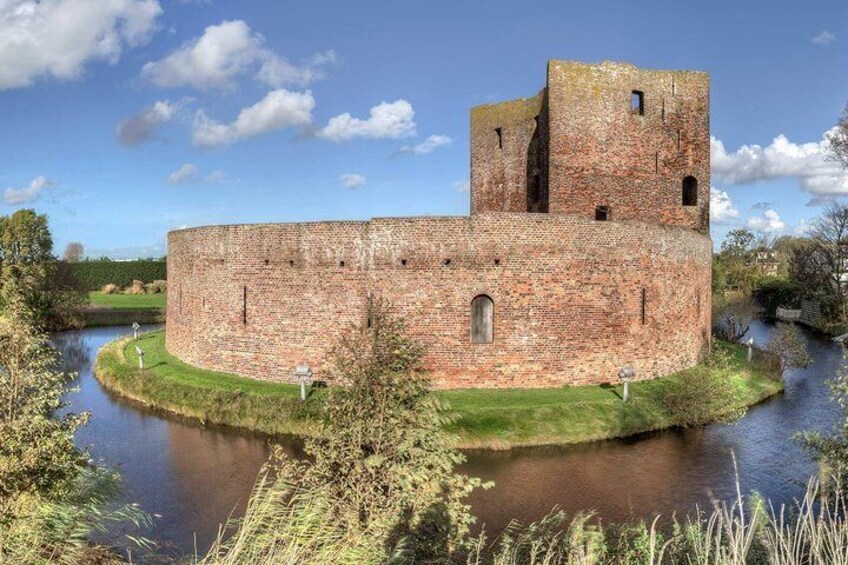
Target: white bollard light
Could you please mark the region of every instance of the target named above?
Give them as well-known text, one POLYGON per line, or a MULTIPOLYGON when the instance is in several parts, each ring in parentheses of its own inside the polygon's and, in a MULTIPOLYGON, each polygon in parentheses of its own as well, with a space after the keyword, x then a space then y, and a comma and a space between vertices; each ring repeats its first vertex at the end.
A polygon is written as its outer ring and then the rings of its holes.
POLYGON ((144 365, 143 358, 145 354, 144 350, 137 346, 135 346, 135 349, 138 357, 139 365, 139 369, 144 369, 144 365))
POLYGON ((618 373, 618 377, 623 383, 623 393, 622 398, 625 403, 629 401, 629 382, 634 379, 636 375, 635 370, 629 367, 623 367, 618 373))
POLYGON ((301 401, 306 401, 306 386, 307 384, 311 385, 313 375, 311 369, 306 365, 299 365, 295 368, 294 377, 300 382, 300 391, 301 401))

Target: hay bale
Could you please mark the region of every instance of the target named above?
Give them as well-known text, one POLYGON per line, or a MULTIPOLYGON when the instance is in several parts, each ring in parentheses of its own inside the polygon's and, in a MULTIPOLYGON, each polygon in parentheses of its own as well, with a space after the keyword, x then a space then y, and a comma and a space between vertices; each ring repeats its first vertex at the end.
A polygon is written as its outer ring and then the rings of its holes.
POLYGON ((101 290, 104 294, 112 294, 117 293, 118 289, 117 285, 113 284, 108 284, 104 286, 103 286, 101 290))
POLYGON ((127 289, 126 293, 135 295, 140 294, 145 294, 144 283, 138 280, 133 280, 132 286, 127 289))
POLYGON ((158 285, 154 283, 149 283, 144 285, 145 292, 148 294, 155 294, 160 292, 160 289, 158 285))
POLYGON ((165 280, 154 280, 152 283, 157 285, 159 289, 159 292, 165 293, 167 290, 167 281, 165 280))

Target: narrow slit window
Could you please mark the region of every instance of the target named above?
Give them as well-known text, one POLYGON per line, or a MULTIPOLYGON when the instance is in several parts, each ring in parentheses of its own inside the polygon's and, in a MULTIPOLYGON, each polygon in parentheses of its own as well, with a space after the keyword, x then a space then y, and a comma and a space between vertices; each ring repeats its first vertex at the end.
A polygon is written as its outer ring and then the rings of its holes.
POLYGON ((682 186, 682 202, 683 206, 696 206, 698 202, 698 183, 696 178, 692 176, 688 176, 683 179, 682 186))
POLYGON ((503 147, 503 143, 502 128, 499 127, 494 129, 497 136, 498 148, 498 149, 502 149, 503 147))
POLYGON ((641 321, 642 325, 646 325, 646 308, 647 304, 646 295, 646 289, 642 287, 641 292, 641 321))
POLYGON ((658 153, 659 152, 655 153, 655 173, 658 173, 659 171, 659 164, 658 153))
POLYGON ((247 287, 243 285, 243 293, 242 300, 243 298, 242 311, 242 317, 243 325, 247 325, 247 287))
POLYGON ((644 92, 637 90, 633 90, 631 100, 631 112, 638 115, 644 115, 644 92))
POLYGON ((595 210, 595 221, 606 221, 611 219, 611 208, 608 206, 597 206, 595 210))
POLYGON ((492 299, 486 295, 479 295, 472 300, 471 307, 471 342, 477 344, 493 343, 493 323, 494 307, 492 299))

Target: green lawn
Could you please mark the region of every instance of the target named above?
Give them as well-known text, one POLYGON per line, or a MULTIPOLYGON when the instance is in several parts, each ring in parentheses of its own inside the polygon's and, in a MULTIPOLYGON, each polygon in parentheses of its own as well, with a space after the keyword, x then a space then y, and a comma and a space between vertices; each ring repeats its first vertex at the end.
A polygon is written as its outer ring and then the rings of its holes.
POLYGON ((108 308, 118 310, 135 310, 164 309, 166 306, 166 293, 132 295, 128 294, 107 294, 97 291, 89 292, 89 297, 91 306, 101 308, 108 308))
MULTIPOLYGON (((661 402, 662 390, 683 373, 663 378, 631 384, 631 401, 626 404, 621 401, 621 387, 597 386, 510 390, 476 389, 435 392, 449 405, 457 418, 447 429, 456 435, 461 447, 504 448, 523 445, 563 444, 626 436, 671 427, 673 419, 661 402)), ((269 383, 188 366, 167 353, 164 346, 164 330, 143 335, 137 343, 146 353, 144 372, 137 369, 136 342, 126 339, 107 345, 98 355, 96 374, 106 387, 135 400, 205 422, 229 425, 271 434, 313 435, 319 431, 319 413, 326 392, 320 389, 313 391, 306 403, 299 402, 299 386, 269 383)), ((718 344, 733 351, 732 377, 740 406, 754 404, 781 391, 783 382, 746 365, 742 346, 718 344)), ((700 366, 687 371, 707 371, 712 369, 700 366)))

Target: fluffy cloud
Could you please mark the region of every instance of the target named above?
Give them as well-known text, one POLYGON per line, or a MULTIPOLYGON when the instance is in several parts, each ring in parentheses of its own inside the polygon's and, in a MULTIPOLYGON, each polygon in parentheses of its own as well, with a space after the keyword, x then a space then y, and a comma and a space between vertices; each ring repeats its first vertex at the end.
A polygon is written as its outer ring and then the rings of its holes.
POLYGON ((739 214, 727 192, 711 187, 710 190, 710 218, 712 222, 720 224, 725 223, 737 218, 739 214))
POLYGON ((3 201, 7 204, 20 204, 30 202, 36 199, 46 189, 53 185, 48 179, 43 176, 38 176, 31 181, 27 186, 21 188, 7 187, 3 193, 3 201))
POLYGON ((429 154, 437 148, 445 145, 449 145, 452 141, 450 137, 443 135, 431 135, 422 142, 418 144, 405 146, 400 149, 400 153, 419 154, 429 154))
POLYGON ((773 209, 768 209, 763 212, 762 216, 748 218, 746 225, 750 229, 759 233, 768 234, 782 232, 786 227, 786 223, 782 221, 778 213, 773 209))
POLYGON ((824 30, 810 39, 813 44, 824 46, 828 45, 836 41, 837 38, 835 34, 827 30, 824 30))
POLYGON ((227 124, 222 124, 207 116, 203 110, 199 110, 195 116, 193 127, 193 143, 201 147, 210 147, 226 145, 254 136, 292 126, 311 124, 315 101, 310 91, 301 93, 279 89, 270 92, 260 101, 249 107, 242 109, 234 122, 227 124))
POLYGON ((363 186, 366 182, 366 178, 360 174, 352 173, 347 173, 340 176, 339 180, 342 185, 347 188, 357 188, 363 186))
POLYGON ((156 18, 163 12, 157 0, 0 0, 0 89, 30 86, 39 77, 52 77, 62 80, 76 79, 83 73, 86 63, 93 60, 101 60, 113 63, 117 61, 126 47, 133 47, 147 43, 156 26, 156 18))
POLYGON ((201 90, 234 88, 236 77, 250 73, 256 79, 274 88, 286 85, 304 86, 322 77, 326 66, 337 61, 333 50, 315 55, 300 66, 294 65, 265 47, 263 36, 252 31, 246 23, 236 19, 207 27, 202 35, 184 44, 162 60, 148 63, 142 68, 142 76, 161 87, 174 87, 189 86, 201 90))
POLYGON ((792 142, 784 135, 779 135, 766 147, 755 145, 744 145, 732 153, 728 153, 721 141, 711 136, 711 149, 712 173, 724 181, 736 184, 748 184, 785 177, 795 177, 803 189, 815 194, 848 194, 848 171, 842 169, 838 163, 827 159, 828 149, 827 139, 831 132, 826 132, 820 141, 799 144, 792 142))
POLYGON ((157 101, 153 106, 144 108, 138 113, 123 121, 117 126, 117 133, 119 141, 126 146, 133 146, 143 143, 151 138, 158 126, 171 120, 174 116, 178 108, 178 104, 171 103, 167 101, 157 101))
POLYGON ((186 163, 168 176, 167 181, 170 184, 178 184, 190 182, 194 180, 199 170, 197 166, 190 163, 186 163))
POLYGON ((318 136, 332 141, 339 142, 356 138, 375 139, 391 138, 396 139, 416 135, 416 125, 414 121, 414 111, 412 105, 403 98, 391 103, 384 102, 370 109, 369 118, 365 119, 354 118, 348 112, 330 119, 326 127, 318 132, 318 136))

